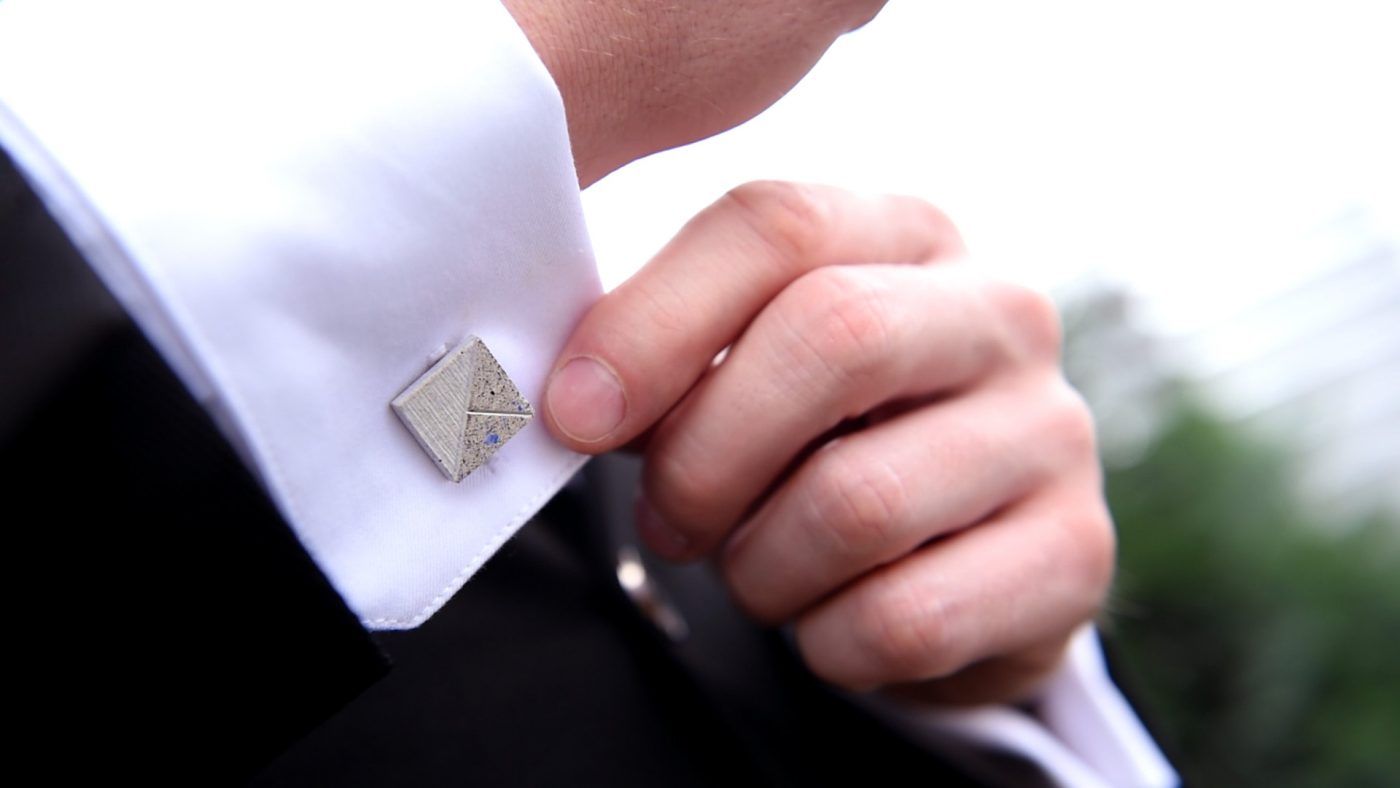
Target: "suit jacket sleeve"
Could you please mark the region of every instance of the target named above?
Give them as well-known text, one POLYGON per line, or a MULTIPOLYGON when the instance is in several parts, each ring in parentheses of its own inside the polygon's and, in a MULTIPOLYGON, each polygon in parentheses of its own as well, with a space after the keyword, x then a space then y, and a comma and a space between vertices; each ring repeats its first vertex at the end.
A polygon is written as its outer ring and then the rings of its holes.
POLYGON ((0 452, 0 473, 7 495, 12 583, 19 613, 11 655, 18 662, 15 718, 26 732, 17 751, 60 773, 180 774, 194 766, 234 779, 251 773, 382 675, 388 663, 197 403, 91 270, 0 151, 0 452))

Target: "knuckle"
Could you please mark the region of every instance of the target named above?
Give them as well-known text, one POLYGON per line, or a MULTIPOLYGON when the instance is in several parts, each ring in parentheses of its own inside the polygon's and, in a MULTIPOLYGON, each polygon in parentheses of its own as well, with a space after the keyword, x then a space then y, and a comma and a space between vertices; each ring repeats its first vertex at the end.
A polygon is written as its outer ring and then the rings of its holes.
POLYGON ((1063 448, 1064 455, 1071 464, 1098 463, 1098 455, 1095 419, 1091 410, 1081 394, 1061 377, 1057 376, 1055 381, 1049 420, 1049 430, 1055 443, 1063 448))
POLYGON ((884 682, 908 681, 935 677, 947 671, 947 645, 943 614, 936 601, 919 596, 908 582, 890 581, 877 593, 872 594, 857 612, 852 635, 856 644, 869 658, 884 682))
POLYGON ((1058 519, 1058 545, 1047 553, 1039 570, 1051 577, 1059 578, 1059 598, 1063 600, 1061 608, 1065 622, 1075 625, 1093 616, 1102 605, 1114 578, 1116 567, 1116 539, 1111 517, 1100 497, 1086 495, 1081 505, 1068 504, 1058 519))
POLYGON ((927 229, 930 236, 935 238, 949 240, 956 246, 961 246, 961 237, 956 225, 944 210, 925 200, 917 198, 908 198, 919 216, 922 223, 927 229))
POLYGON ((1077 563, 1076 569, 1085 582, 1087 613, 1092 614, 1100 605, 1104 596, 1111 585, 1116 571, 1116 537, 1111 517, 1106 508, 1101 503, 1094 506, 1091 511, 1077 520, 1073 530, 1076 547, 1077 563))
POLYGON ((1062 327, 1057 308, 1047 295, 1029 287, 1009 282, 995 282, 989 287, 988 298, 993 310, 1005 328, 1009 345, 1022 355, 1028 357, 1058 359, 1062 340, 1062 327))
POLYGON ((670 525, 688 536, 697 537, 706 518, 706 514, 716 501, 723 500, 726 482, 718 470, 686 462, 675 452, 652 452, 647 458, 643 478, 643 488, 650 502, 670 525))
POLYGON ((1111 515, 1103 498, 1093 415, 1081 395, 1061 379, 1058 384, 1050 417, 1051 441, 1061 449, 1054 457, 1053 469, 1062 475, 1063 483, 1074 486, 1072 496, 1066 500, 1061 519, 1063 535, 1069 550, 1068 565, 1061 568, 1085 593, 1085 608, 1087 613, 1098 607, 1114 575, 1116 563, 1116 536, 1111 515))
POLYGON ((849 16, 847 20, 848 29, 855 29, 870 22, 884 6, 887 0, 856 0, 858 1, 845 3, 843 7, 849 16))
POLYGON ((728 558, 722 558, 721 571, 733 601, 743 613, 758 622, 771 625, 779 624, 787 619, 791 611, 767 588, 761 586, 761 580, 757 579, 750 568, 742 571, 728 558))
POLYGON ((888 287, 858 268, 828 267, 809 273, 794 283, 787 308, 798 313, 787 321, 796 327, 797 338, 838 383, 847 383, 863 380, 875 372, 891 355, 894 337, 892 296, 888 287))
POLYGON ((807 259, 817 254, 824 235, 822 231, 827 224, 829 208, 813 188, 789 182, 766 180, 747 183, 730 190, 721 201, 726 205, 732 206, 740 219, 753 231, 763 244, 772 250, 780 261, 795 261, 807 259))
POLYGON ((885 552, 887 545, 897 537, 899 525, 907 519, 911 506, 911 494, 902 477, 887 463, 878 461, 860 462, 835 446, 821 452, 813 473, 813 491, 811 497, 814 517, 837 555, 862 558, 885 552))
POLYGON ((668 277, 654 277, 646 281, 646 286, 629 286, 627 291, 636 297, 635 313, 625 315, 641 318, 636 325, 637 333, 646 335, 653 345, 660 345, 658 338, 669 344, 685 340, 694 334, 694 328, 688 317, 691 312, 686 294, 680 291, 675 280, 668 277))
MULTIPOLYGON (((832 629, 827 620, 830 616, 829 611, 809 612, 797 616, 793 630, 796 647, 803 662, 813 674, 824 681, 854 691, 862 691, 870 687, 866 684, 858 682, 845 675, 840 665, 833 638, 826 634, 832 629)), ((846 633, 843 629, 839 634, 840 641, 847 640, 846 633)))

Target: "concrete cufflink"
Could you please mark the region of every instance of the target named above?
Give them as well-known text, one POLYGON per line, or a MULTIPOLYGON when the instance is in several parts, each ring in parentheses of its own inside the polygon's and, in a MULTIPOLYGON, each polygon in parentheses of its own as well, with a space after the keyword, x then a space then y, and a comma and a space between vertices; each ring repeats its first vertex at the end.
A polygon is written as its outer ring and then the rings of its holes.
POLYGON ((448 479, 458 482, 485 463, 529 422, 534 414, 531 406, 480 339, 472 336, 437 362, 390 403, 392 409, 448 479))

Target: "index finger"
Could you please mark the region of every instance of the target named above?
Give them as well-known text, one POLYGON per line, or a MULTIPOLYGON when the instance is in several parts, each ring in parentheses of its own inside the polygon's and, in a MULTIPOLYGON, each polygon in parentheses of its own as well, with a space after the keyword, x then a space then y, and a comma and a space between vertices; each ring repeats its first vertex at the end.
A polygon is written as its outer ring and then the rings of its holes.
POLYGON ((724 348, 731 344, 768 302, 799 276, 821 266, 869 263, 923 263, 962 252, 962 242, 948 218, 924 200, 900 196, 862 197, 833 187, 757 181, 734 189, 693 219, 646 267, 592 307, 566 343, 549 381, 542 410, 546 423, 561 442, 578 452, 601 453, 622 446, 650 428, 686 394, 724 348))

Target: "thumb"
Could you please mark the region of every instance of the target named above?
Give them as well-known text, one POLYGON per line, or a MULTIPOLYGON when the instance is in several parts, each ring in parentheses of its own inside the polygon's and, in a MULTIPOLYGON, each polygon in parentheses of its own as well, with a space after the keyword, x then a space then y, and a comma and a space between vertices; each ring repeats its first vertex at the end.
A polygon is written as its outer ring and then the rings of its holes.
POLYGON ((710 367, 717 355, 737 338, 760 311, 793 280, 822 266, 863 263, 924 262, 962 249, 952 224, 927 202, 907 197, 861 197, 830 187, 759 181, 738 187, 697 216, 638 274, 594 305, 566 343, 546 388, 543 415, 553 434, 570 449, 599 454, 625 445, 654 425, 680 401, 710 367))

